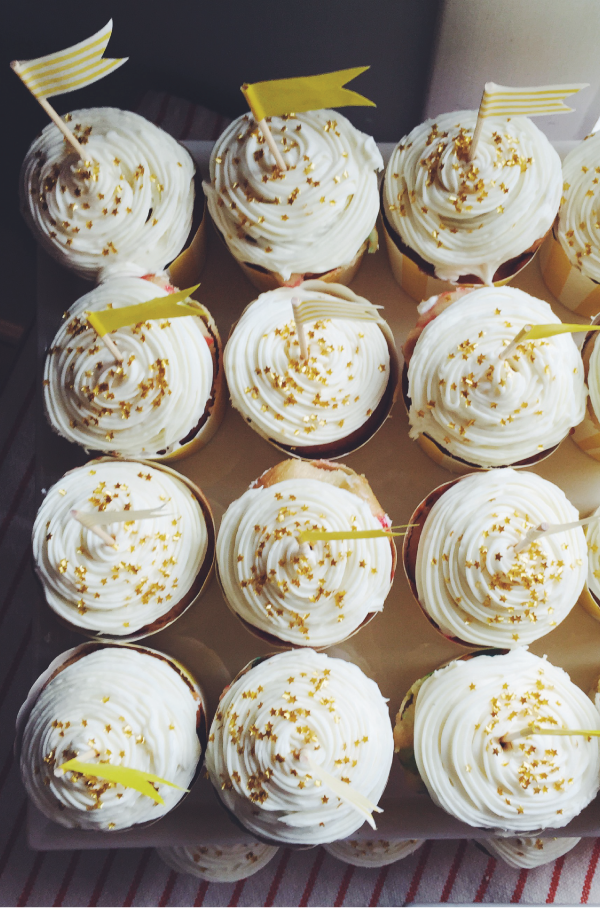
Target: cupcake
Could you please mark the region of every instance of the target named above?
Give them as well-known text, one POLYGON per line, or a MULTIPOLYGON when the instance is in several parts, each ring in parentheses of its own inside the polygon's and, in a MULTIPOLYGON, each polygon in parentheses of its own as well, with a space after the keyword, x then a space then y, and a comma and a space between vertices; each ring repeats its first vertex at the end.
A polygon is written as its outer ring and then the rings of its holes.
POLYGON ((388 528, 391 522, 375 497, 366 479, 347 467, 324 461, 306 462, 289 459, 266 471, 241 498, 231 504, 223 517, 217 541, 217 560, 220 580, 227 603, 246 626, 273 644, 324 648, 340 642, 354 633, 382 609, 392 582, 396 559, 395 545, 391 537, 301 543, 297 535, 304 529, 321 529, 328 531, 356 529, 363 530, 388 528))
POLYGON ((522 648, 508 652, 488 650, 456 660, 415 683, 399 709, 394 733, 396 748, 404 765, 417 770, 434 803, 462 822, 502 834, 538 835, 538 830, 564 827, 594 799, 600 786, 600 743, 597 737, 530 734, 532 726, 544 729, 600 729, 600 713, 586 695, 570 681, 566 672, 522 648))
POLYGON ((564 532, 539 537, 517 553, 515 549, 530 531, 543 523, 558 524, 577 521, 580 516, 559 487, 533 473, 506 468, 466 476, 438 488, 425 499, 410 519, 411 527, 404 541, 403 558, 408 580, 414 595, 429 620, 443 635, 460 644, 509 648, 531 643, 548 633, 565 619, 578 600, 586 581, 588 557, 584 533, 581 527, 564 532))
MULTIPOLYGON (((596 520, 589 523, 585 529, 588 554, 588 566, 586 584, 580 600, 582 605, 588 613, 600 621, 600 521, 596 520)), ((597 508, 592 514, 600 516, 600 508, 597 508)))
POLYGON ((518 837, 478 839, 476 843, 481 846, 492 856, 498 858, 510 867, 514 868, 533 869, 551 862, 571 851, 581 841, 580 837, 545 838, 524 836, 518 837))
POLYGON ((194 202, 194 164, 188 152, 164 131, 137 114, 112 108, 93 108, 74 111, 66 116, 76 137, 89 153, 89 160, 81 161, 53 123, 48 124, 28 150, 21 171, 21 207, 24 218, 44 249, 61 264, 88 280, 101 281, 113 273, 140 275, 165 268, 183 248, 192 230, 194 202))
POLYGON ((256 841, 248 839, 246 841, 234 844, 162 847, 156 850, 160 858, 172 869, 179 873, 185 873, 209 882, 230 883, 245 879, 257 873, 273 859, 279 850, 276 846, 272 846, 256 841))
POLYGON ((215 144, 210 161, 210 181, 203 184, 210 213, 217 230, 248 277, 260 291, 270 290, 285 284, 294 286, 309 276, 347 284, 352 279, 369 244, 373 252, 378 247, 375 226, 379 205, 377 171, 383 170, 383 162, 373 138, 359 131, 337 110, 317 110, 288 116, 267 118, 273 138, 280 148, 287 167, 286 171, 279 170, 260 130, 249 113, 232 122, 215 144))
POLYGON ((188 480, 163 467, 119 460, 92 462, 69 472, 50 488, 37 514, 32 539, 35 569, 41 582, 46 600, 58 617, 75 629, 88 635, 121 639, 138 639, 162 629, 179 617, 198 597, 210 573, 214 557, 214 526, 209 505, 202 493, 188 480), (112 546, 73 517, 73 510, 102 520, 101 529, 116 542, 112 546), (109 522, 111 511, 135 512, 149 510, 153 516, 109 522))
POLYGON ((548 304, 514 288, 489 288, 485 287, 462 295, 457 299, 444 297, 427 301, 415 330, 410 334, 404 349, 407 366, 403 379, 406 405, 409 411, 410 435, 439 463, 454 472, 503 466, 527 466, 548 455, 582 419, 585 413, 586 393, 581 356, 571 334, 562 334, 539 340, 521 342, 514 352, 503 360, 502 352, 526 324, 561 324, 548 304))
POLYGON ((106 281, 78 300, 69 310, 49 349, 44 369, 44 408, 51 427, 69 441, 79 444, 87 451, 100 451, 117 456, 155 460, 178 459, 204 446, 212 437, 222 418, 224 404, 220 338, 214 320, 202 306, 196 316, 179 317, 171 320, 153 320, 120 328, 109 335, 124 357, 122 363, 117 362, 87 321, 86 312, 137 305, 172 293, 175 288, 135 277, 116 277, 106 281))
POLYGON ((224 365, 232 404, 256 432, 286 453, 310 459, 340 457, 361 446, 379 429, 389 414, 397 392, 398 374, 397 356, 391 331, 386 323, 347 318, 322 318, 304 327, 309 357, 307 363, 302 359, 291 304, 292 295, 299 300, 345 301, 348 306, 366 302, 344 287, 311 280, 296 289, 282 288, 262 294, 246 308, 231 334, 225 350, 224 365))
POLYGON ((378 688, 356 665, 307 649, 284 652, 252 663, 224 692, 210 732, 206 760, 209 777, 224 804, 247 830, 270 843, 314 845, 346 838, 363 825, 365 812, 348 799, 359 796, 376 806, 386 785, 392 761, 393 743, 387 705, 378 688), (348 787, 348 796, 341 799, 321 776, 320 769, 348 787))
MULTIPOLYGON (((588 393, 587 403, 583 419, 576 427, 573 433, 573 440, 578 447, 595 460, 600 460, 600 420, 598 414, 600 414, 600 346, 597 342, 597 330, 587 332, 582 349, 585 380, 588 393)), ((600 318, 596 317, 592 323, 595 327, 600 324, 600 318)))
POLYGON ((419 839, 406 840, 402 839, 392 840, 346 840, 324 845, 325 850, 331 855, 341 861, 354 866, 371 868, 386 866, 408 857, 423 845, 425 840, 419 839))
POLYGON ((426 121, 402 139, 393 152, 386 170, 382 194, 382 214, 392 270, 402 287, 417 301, 448 289, 457 284, 476 285, 507 281, 530 260, 550 229, 559 205, 562 183, 560 158, 544 134, 526 117, 492 117, 484 119, 481 136, 473 160, 469 161, 470 144, 477 117, 477 111, 456 111, 426 121))
POLYGON ((600 134, 596 133, 588 136, 567 155, 562 164, 563 188, 559 211, 551 234, 540 253, 540 263, 543 278, 548 288, 563 305, 583 316, 595 316, 600 310, 600 239, 597 207, 600 200, 599 184, 600 174, 600 134))
POLYGON ((100 831, 119 830, 157 820, 178 804, 196 775, 205 733, 205 709, 201 691, 182 666, 161 653, 139 647, 89 643, 64 653, 35 684, 17 720, 24 728, 19 744, 22 781, 33 804, 49 819, 65 827, 100 831), (125 767, 155 775, 176 786, 154 783, 163 805, 130 787, 70 770, 62 772, 61 765, 75 758, 87 763, 125 767))

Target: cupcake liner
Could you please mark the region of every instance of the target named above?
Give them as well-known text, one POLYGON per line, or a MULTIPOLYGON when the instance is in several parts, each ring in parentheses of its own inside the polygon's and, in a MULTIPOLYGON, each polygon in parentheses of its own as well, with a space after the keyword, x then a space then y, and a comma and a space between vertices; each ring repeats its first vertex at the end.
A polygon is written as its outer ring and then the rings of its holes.
MULTIPOLYGON (((472 472, 495 469, 499 467, 487 467, 471 463, 453 455, 437 442, 427 435, 423 433, 417 437, 416 441, 424 452, 436 463, 452 473, 460 475, 466 475, 472 472)), ((526 469, 537 464, 546 459, 554 453, 562 443, 562 441, 556 445, 526 459, 517 462, 501 465, 511 467, 515 469, 526 469)), ((405 363, 402 372, 402 395, 407 414, 410 412, 411 400, 408 391, 408 368, 405 363)))
POLYGON ((171 453, 158 457, 153 463, 159 462, 166 463, 177 461, 193 454, 205 447, 213 437, 218 429, 223 419, 227 404, 223 363, 223 347, 217 326, 211 314, 207 310, 198 316, 203 320, 214 342, 214 347, 211 351, 214 371, 212 393, 208 401, 198 429, 193 431, 193 437, 187 441, 183 441, 179 447, 171 453))
MULTIPOLYGON (((16 763, 20 763, 23 735, 30 715, 37 700, 45 687, 66 667, 98 649, 110 647, 126 647, 163 660, 169 664, 183 679, 198 702, 196 729, 201 748, 201 754, 192 779, 189 785, 191 789, 198 777, 204 761, 208 737, 206 702, 202 688, 188 670, 177 660, 157 650, 137 645, 108 642, 88 642, 76 646, 62 653, 54 659, 48 667, 35 681, 18 712, 15 727, 15 739, 13 750, 16 763)), ((162 817, 133 825, 139 829, 149 827, 163 818, 162 817)), ((132 826, 123 829, 111 831, 111 835, 129 831, 132 826)), ((173 809, 179 805, 190 792, 186 790, 173 809)))
MULTIPOLYGON (((245 628, 251 634, 267 644, 284 649, 297 649, 301 650, 307 648, 313 649, 318 652, 322 652, 333 646, 341 645, 356 634, 376 617, 379 612, 372 612, 366 615, 362 622, 344 638, 322 646, 316 646, 311 643, 296 643, 286 640, 257 627, 240 615, 230 603, 227 597, 220 572, 218 563, 215 559, 215 571, 222 595, 230 611, 245 628)), ((397 549, 394 539, 390 537, 390 544, 392 552, 391 578, 393 582, 397 567, 397 549)), ((347 474, 357 475, 354 470, 340 464, 335 467, 344 468, 347 474)), ((266 484, 267 488, 275 488, 280 480, 266 484)), ((368 486, 371 496, 381 509, 381 506, 368 486)), ((253 488, 259 484, 258 480, 250 486, 253 488)), ((267 473, 273 472, 278 467, 272 467, 267 473)))
MULTIPOLYGON (((245 415, 240 414, 255 432, 276 448, 287 455, 303 460, 316 460, 320 459, 335 460, 355 452, 367 444, 382 427, 390 414, 399 394, 401 374, 399 358, 393 333, 386 321, 378 323, 387 343, 390 359, 390 374, 387 386, 381 400, 373 413, 359 429, 349 435, 329 444, 299 447, 289 446, 273 439, 245 415)), ((239 320, 236 320, 230 328, 229 339, 233 334, 239 320)), ((345 299, 350 299, 350 291, 346 291, 345 299)))
MULTIPOLYGON (((55 617, 61 624, 76 632, 99 642, 103 641, 124 644, 133 643, 165 629, 171 625, 193 605, 197 602, 211 579, 215 562, 216 534, 213 514, 209 501, 201 490, 189 478, 167 466, 154 461, 127 459, 121 459, 158 470, 172 476, 188 486, 199 503, 206 525, 208 540, 206 554, 190 590, 162 616, 130 634, 122 635, 114 635, 100 632, 96 633, 73 623, 52 610, 55 617)), ((119 459, 110 457, 101 457, 88 462, 87 467, 96 463, 111 462, 119 459)))
POLYGON ((167 269, 172 284, 179 287, 190 287, 197 283, 206 261, 207 234, 206 200, 202 191, 201 180, 197 172, 194 178, 195 193, 192 228, 185 246, 178 256, 171 263, 167 269))
POLYGON ((227 248, 247 278, 260 293, 286 286, 294 287, 308 279, 318 279, 328 283, 349 284, 357 274, 366 252, 372 253, 378 250, 378 236, 375 228, 363 243, 354 257, 349 263, 341 265, 324 273, 293 274, 287 281, 279 273, 268 271, 260 266, 238 260, 231 252, 225 239, 216 224, 212 221, 216 234, 227 248))
MULTIPOLYGON (((574 430, 572 436, 574 443, 583 451, 595 460, 600 461, 600 422, 593 409, 589 395, 588 397, 585 415, 583 420, 574 430)), ((582 357, 584 366, 586 385, 588 380, 590 359, 597 339, 597 331, 587 332, 582 349, 582 357)), ((592 324, 596 325, 600 324, 600 315, 593 319, 592 324)))
POLYGON ((556 299, 567 308, 579 315, 593 317, 600 311, 600 285, 583 274, 577 267, 572 264, 562 246, 556 237, 556 221, 540 251, 539 259, 542 276, 547 287, 556 299))
MULTIPOLYGON (((459 282, 455 283, 439 279, 427 274, 413 260, 403 253, 394 240, 383 217, 383 230, 391 269, 396 280, 402 289, 417 303, 444 292, 450 292, 462 287, 474 287, 483 286, 483 283, 472 284, 459 282)), ((526 262, 522 262, 522 256, 518 256, 517 265, 510 275, 504 279, 493 282, 494 286, 499 287, 508 284, 524 268, 535 255, 544 238, 541 238, 532 250, 522 254, 527 256, 526 262)))

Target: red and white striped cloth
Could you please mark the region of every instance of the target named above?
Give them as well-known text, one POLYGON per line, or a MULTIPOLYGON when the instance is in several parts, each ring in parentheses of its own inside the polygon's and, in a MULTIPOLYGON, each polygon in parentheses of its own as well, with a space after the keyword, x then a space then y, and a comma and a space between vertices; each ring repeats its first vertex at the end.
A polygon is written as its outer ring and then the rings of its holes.
MULTIPOLYGON (((465 841, 431 841, 409 858, 381 870, 353 868, 338 862, 321 848, 300 852, 283 849, 267 867, 246 881, 233 884, 206 883, 170 870, 149 850, 124 849, 64 852, 29 852, 25 839, 26 799, 12 754, 14 719, 32 681, 32 606, 39 593, 30 565, 30 533, 35 510, 34 465, 36 345, 34 330, 30 330, 0 401, 0 573, 0 638, 5 655, 0 667, 0 905, 238 906, 339 906, 455 903, 600 904, 600 838, 582 840, 572 852, 543 867, 531 871, 510 869, 465 841)), ((139 110, 180 139, 214 139, 229 121, 196 105, 158 93, 148 93, 139 110)))

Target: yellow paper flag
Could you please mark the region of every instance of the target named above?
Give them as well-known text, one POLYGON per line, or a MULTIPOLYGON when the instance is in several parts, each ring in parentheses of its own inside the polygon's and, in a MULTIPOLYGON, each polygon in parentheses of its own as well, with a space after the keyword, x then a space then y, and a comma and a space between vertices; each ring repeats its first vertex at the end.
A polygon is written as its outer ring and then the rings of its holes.
POLYGON ((115 766, 105 763, 87 763, 72 759, 62 764, 59 768, 63 773, 70 771, 80 773, 86 776, 104 779, 133 789, 163 805, 164 800, 150 783, 164 784, 182 791, 187 791, 174 783, 149 773, 124 766, 115 766))
POLYGON ((537 340, 546 338, 565 333, 574 333, 600 330, 600 326, 595 326, 575 324, 545 324, 541 325, 526 326, 515 338, 514 341, 520 341, 537 340))
POLYGON ((345 84, 370 68, 370 66, 352 68, 314 76, 265 81, 251 84, 244 83, 241 89, 257 122, 269 117, 333 107, 350 106, 376 106, 373 102, 356 92, 344 88, 345 84))
POLYGON ((384 307, 374 305, 364 300, 360 300, 355 303, 343 300, 323 300, 307 299, 296 304, 295 309, 298 318, 303 324, 324 318, 341 318, 379 322, 384 321, 378 311, 384 307))
POLYGON ((300 543, 322 541, 350 540, 357 539, 380 538, 387 538, 406 535, 409 528, 418 526, 418 524, 405 525, 385 529, 357 530, 339 531, 303 530, 298 533, 298 539, 300 543), (392 532, 397 529, 402 529, 404 532, 392 532))
POLYGON ((528 117, 551 114, 572 112, 572 108, 563 103, 563 99, 587 87, 589 83, 576 83, 564 85, 548 85, 530 88, 512 88, 488 82, 485 87, 478 115, 480 119, 492 116, 513 116, 524 115, 528 117))
POLYGON ((125 63, 129 58, 103 59, 103 55, 112 33, 112 18, 106 26, 86 40, 56 53, 30 60, 12 62, 12 67, 27 87, 37 99, 48 98, 66 93, 89 85, 107 75, 125 63))
POLYGON ((162 297, 155 298, 145 303, 120 308, 86 312, 87 320, 100 337, 126 326, 138 324, 151 320, 169 319, 187 316, 198 316, 206 313, 204 308, 188 298, 200 285, 199 285, 162 297))

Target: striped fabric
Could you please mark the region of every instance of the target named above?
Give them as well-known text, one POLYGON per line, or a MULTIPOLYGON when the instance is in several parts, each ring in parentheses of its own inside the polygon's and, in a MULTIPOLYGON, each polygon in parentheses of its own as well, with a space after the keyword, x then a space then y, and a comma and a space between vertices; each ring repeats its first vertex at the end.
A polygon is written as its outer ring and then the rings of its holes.
POLYGON ((13 64, 13 69, 36 98, 49 98, 76 90, 96 82, 124 64, 128 58, 112 59, 102 57, 112 33, 112 19, 105 27, 84 41, 56 53, 26 61, 19 61, 13 64))
MULTIPOLYGON (((26 801, 12 753, 12 730, 17 712, 32 682, 32 605, 39 593, 30 566, 29 539, 34 512, 35 332, 31 330, 0 401, 0 510, 0 632, 6 656, 0 663, 0 817, 0 904, 22 906, 61 905, 168 906, 310 906, 359 906, 447 903, 600 904, 600 839, 583 839, 573 851, 549 865, 530 871, 510 869, 465 841, 431 841, 404 861, 381 869, 352 868, 337 861, 320 848, 298 852, 283 849, 269 865, 250 879, 233 884, 207 883, 169 870, 150 848, 38 853, 28 850, 25 839, 26 801)), ((141 111, 151 112, 178 137, 211 138, 223 128, 225 121, 188 103, 157 94, 147 96, 141 111)))

